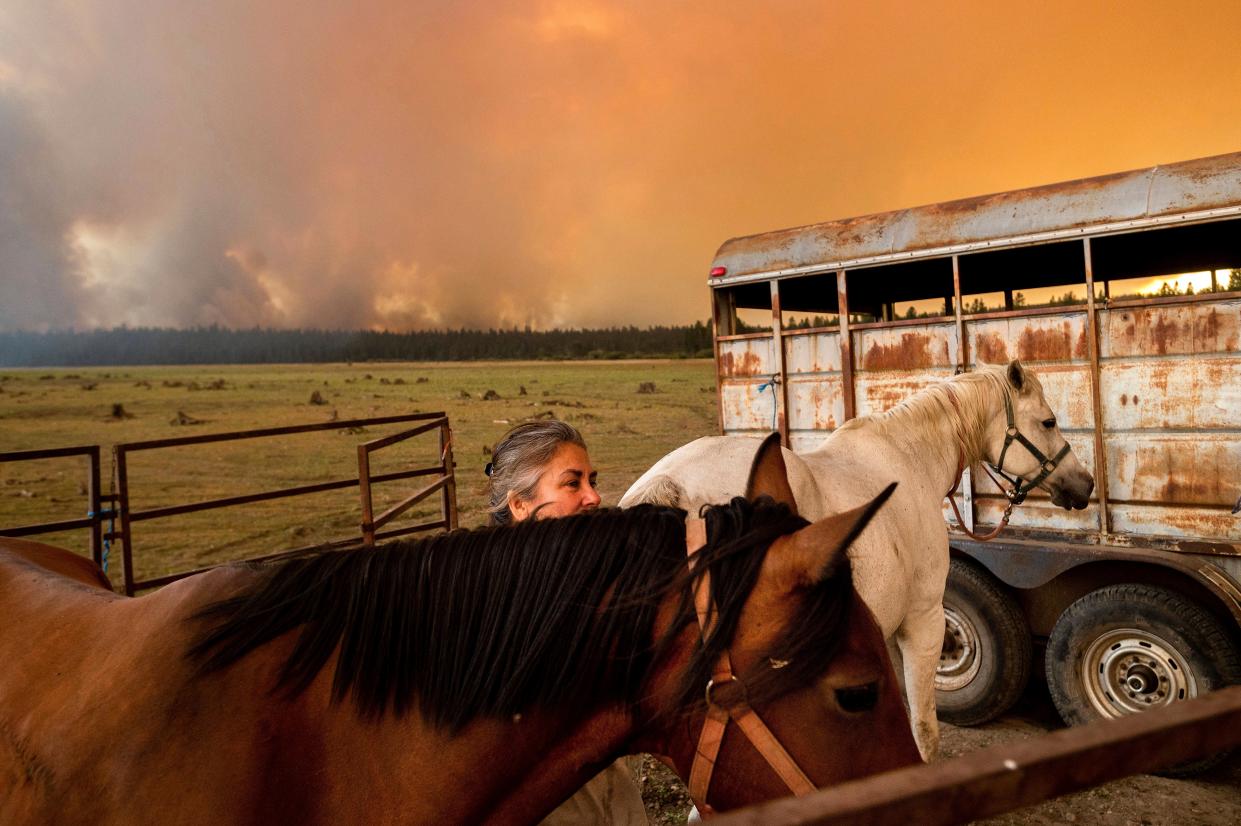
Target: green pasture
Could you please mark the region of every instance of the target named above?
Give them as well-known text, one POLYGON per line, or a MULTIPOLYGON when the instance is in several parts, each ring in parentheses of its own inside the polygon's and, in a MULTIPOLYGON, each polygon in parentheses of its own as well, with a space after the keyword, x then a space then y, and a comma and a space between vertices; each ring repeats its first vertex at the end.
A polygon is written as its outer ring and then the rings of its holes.
MULTIPOLYGON (((453 428, 461 525, 468 527, 485 523, 485 451, 514 423, 549 414, 577 425, 588 441, 605 504, 614 504, 631 482, 665 452, 716 429, 714 374, 710 360, 612 362, 360 363, 355 364, 90 368, 0 370, 0 451, 97 444, 104 446, 104 487, 107 491, 111 444, 229 431, 421 412, 446 412, 453 428)), ((138 510, 357 476, 356 445, 403 428, 397 425, 356 432, 334 429, 317 433, 156 450, 132 454, 129 469, 132 508, 138 510)), ((136 523, 133 530, 137 576, 145 577, 357 534, 361 508, 356 488, 136 523)), ((0 527, 75 518, 87 513, 85 458, 0 464, 0 527)), ((432 464, 439 458, 435 433, 428 433, 374 455, 372 474, 432 464)), ((418 489, 418 478, 377 487, 376 512, 418 489)), ((41 540, 87 553, 85 531, 45 536, 41 540)), ((410 517, 439 513, 435 497, 410 517)), ((111 567, 114 581, 119 578, 119 559, 111 567)))

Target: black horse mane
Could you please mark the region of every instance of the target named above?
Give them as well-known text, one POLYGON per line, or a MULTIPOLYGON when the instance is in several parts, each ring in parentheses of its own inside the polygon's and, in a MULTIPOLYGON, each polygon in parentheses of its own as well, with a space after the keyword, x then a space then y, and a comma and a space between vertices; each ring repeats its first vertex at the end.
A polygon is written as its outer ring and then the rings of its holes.
MULTIPOLYGON (((279 673, 276 689, 294 697, 306 689, 337 652, 332 697, 338 702, 350 696, 362 716, 404 715, 414 708, 428 721, 454 732, 476 717, 501 718, 542 706, 582 712, 606 702, 635 703, 644 676, 686 624, 696 622, 690 581, 709 569, 720 621, 693 655, 675 705, 698 704, 719 654, 731 643, 741 611, 772 540, 808 524, 769 499, 753 503, 737 497, 729 505, 705 509, 709 539, 691 576, 686 568, 684 510, 646 505, 623 511, 608 509, 563 518, 387 543, 379 547, 317 552, 259 566, 255 578, 234 595, 204 607, 191 620, 204 624, 187 653, 202 675, 221 670, 286 632, 297 632, 292 650, 279 673), (681 589, 676 618, 665 638, 651 643, 657 608, 671 589, 681 589)), ((770 655, 791 665, 746 677, 751 702, 759 703, 806 684, 824 671, 839 641, 852 592, 848 565, 843 564, 827 579, 804 594, 785 638, 770 655)))

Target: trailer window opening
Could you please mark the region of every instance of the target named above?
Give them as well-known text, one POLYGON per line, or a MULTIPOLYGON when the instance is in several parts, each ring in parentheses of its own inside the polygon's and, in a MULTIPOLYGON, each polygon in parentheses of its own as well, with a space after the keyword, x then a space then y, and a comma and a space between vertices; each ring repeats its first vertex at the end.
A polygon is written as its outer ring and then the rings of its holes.
POLYGON ((713 290, 714 308, 718 335, 740 335, 762 333, 770 333, 772 329, 772 308, 770 286, 767 282, 742 284, 713 290))
POLYGON ((1092 240, 1092 256, 1095 280, 1106 282, 1108 298, 1114 300, 1183 296, 1203 293, 1241 291, 1241 218, 1223 221, 1106 236, 1092 240))
POLYGON ((942 257, 850 270, 846 274, 848 309, 851 323, 892 322, 913 319, 948 317, 954 314, 954 284, 951 257, 942 257))
POLYGON ((834 328, 839 326, 839 299, 836 272, 823 272, 799 277, 785 279, 778 281, 782 329, 788 331, 834 328))
POLYGON ((963 314, 972 314, 1085 304, 1087 297, 1084 249, 1079 240, 984 251, 960 256, 959 263, 963 314))

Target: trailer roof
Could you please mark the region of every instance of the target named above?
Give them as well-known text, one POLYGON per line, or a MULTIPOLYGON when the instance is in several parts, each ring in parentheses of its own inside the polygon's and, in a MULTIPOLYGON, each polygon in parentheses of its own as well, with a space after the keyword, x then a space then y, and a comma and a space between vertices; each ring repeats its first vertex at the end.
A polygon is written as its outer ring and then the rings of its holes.
POLYGON ((1241 212, 1241 152, 1126 172, 840 220, 732 239, 721 245, 712 266, 726 268, 726 274, 710 279, 716 285, 814 270, 830 270, 1032 241, 1051 240, 1179 219, 1203 219, 1241 212))

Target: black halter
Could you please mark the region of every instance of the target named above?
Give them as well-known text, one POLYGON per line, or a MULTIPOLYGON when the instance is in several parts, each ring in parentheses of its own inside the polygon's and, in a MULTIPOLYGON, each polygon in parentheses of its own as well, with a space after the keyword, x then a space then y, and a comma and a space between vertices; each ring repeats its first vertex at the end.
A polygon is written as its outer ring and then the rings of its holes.
POLYGON ((1053 458, 1049 458, 1016 428, 1013 409, 1009 393, 1005 389, 1004 400, 1007 423, 1004 444, 998 462, 992 466, 998 474, 1012 485, 1012 489, 1003 492, 1013 505, 1020 505, 1031 491, 1036 488, 1054 472, 1060 462, 1070 449, 1070 445, 1066 442, 1053 458), (1014 474, 1006 474, 1003 468, 1006 452, 1014 441, 1020 442, 1042 466, 1037 476, 1030 480, 1026 480, 1014 474))

